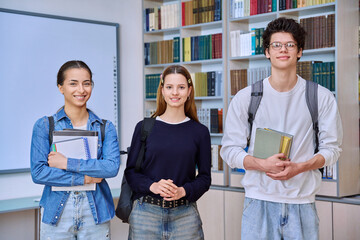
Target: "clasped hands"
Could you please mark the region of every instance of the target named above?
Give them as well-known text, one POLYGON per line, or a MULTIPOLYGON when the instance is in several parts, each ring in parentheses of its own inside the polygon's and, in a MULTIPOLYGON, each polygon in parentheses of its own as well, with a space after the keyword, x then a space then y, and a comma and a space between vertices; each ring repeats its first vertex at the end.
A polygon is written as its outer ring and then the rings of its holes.
POLYGON ((164 200, 169 201, 177 200, 185 196, 186 192, 184 188, 176 186, 173 182, 173 180, 169 179, 166 180, 164 179, 159 180, 161 181, 155 182, 150 186, 150 191, 155 194, 159 194, 164 200))
POLYGON ((283 153, 279 153, 281 154, 276 154, 266 159, 264 159, 264 165, 263 165, 266 175, 275 180, 287 180, 295 176, 301 172, 300 168, 298 164, 290 161, 290 159, 286 157, 283 153))
MULTIPOLYGON (((66 170, 67 168, 67 163, 68 159, 62 154, 58 152, 53 152, 53 151, 48 154, 48 165, 51 167, 66 170)), ((84 184, 95 183, 99 183, 104 179, 102 178, 96 178, 85 175, 84 176, 84 184)))

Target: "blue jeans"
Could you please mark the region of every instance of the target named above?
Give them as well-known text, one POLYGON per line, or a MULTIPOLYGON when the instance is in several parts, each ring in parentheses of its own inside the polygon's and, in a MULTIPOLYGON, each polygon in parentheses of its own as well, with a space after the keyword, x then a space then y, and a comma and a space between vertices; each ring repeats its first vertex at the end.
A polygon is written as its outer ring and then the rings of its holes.
POLYGON ((319 240, 319 220, 315 206, 315 203, 303 204, 294 204, 278 203, 254 199, 245 197, 242 220, 241 233, 241 240, 258 240, 262 239, 277 240, 296 240, 319 240))
POLYGON ((175 240, 179 239, 184 240, 200 240, 204 239, 202 227, 202 222, 195 202, 188 205, 184 205, 173 208, 163 208, 159 206, 148 203, 142 202, 142 197, 134 202, 132 211, 129 220, 129 240, 175 240))
MULTIPOLYGON (((63 211, 59 221, 56 226, 55 226, 41 222, 40 233, 40 239, 43 240, 76 240, 74 239, 83 240, 110 240, 110 221, 100 224, 96 225, 90 207, 88 199, 85 192, 81 191, 82 192, 71 192, 69 197, 66 203, 63 211)), ((42 212, 45 209, 41 208, 42 212)))

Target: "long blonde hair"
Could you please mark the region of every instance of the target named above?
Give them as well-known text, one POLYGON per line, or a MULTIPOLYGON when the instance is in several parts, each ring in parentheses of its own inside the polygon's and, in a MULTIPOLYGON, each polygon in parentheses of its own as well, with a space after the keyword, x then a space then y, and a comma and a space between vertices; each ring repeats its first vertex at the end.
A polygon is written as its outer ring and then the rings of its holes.
POLYGON ((166 68, 163 72, 160 78, 160 80, 157 92, 157 108, 155 112, 151 117, 156 117, 161 115, 165 112, 167 105, 162 94, 162 89, 164 85, 165 77, 170 74, 181 74, 187 79, 188 87, 192 86, 192 90, 187 101, 186 100, 184 108, 185 114, 185 115, 191 119, 196 121, 199 122, 198 118, 197 113, 194 96, 194 88, 192 79, 190 74, 186 68, 180 65, 171 65, 166 68))

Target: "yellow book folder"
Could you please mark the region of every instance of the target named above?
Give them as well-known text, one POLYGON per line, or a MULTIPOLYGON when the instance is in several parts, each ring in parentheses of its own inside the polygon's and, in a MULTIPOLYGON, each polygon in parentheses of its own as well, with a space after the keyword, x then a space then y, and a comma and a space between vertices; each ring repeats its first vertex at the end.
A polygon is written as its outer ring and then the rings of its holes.
POLYGON ((267 128, 257 128, 256 130, 254 150, 253 156, 259 158, 265 159, 275 154, 280 153, 284 153, 288 159, 290 157, 290 153, 293 137, 292 135, 286 133, 271 129, 267 128))

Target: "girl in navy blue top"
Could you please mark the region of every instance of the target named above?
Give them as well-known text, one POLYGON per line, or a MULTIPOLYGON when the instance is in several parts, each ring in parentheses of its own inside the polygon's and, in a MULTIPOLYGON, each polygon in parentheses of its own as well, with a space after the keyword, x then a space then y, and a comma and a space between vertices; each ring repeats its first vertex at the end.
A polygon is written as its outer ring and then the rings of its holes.
POLYGON ((31 173, 34 183, 45 185, 40 203, 42 219, 40 230, 40 239, 87 239, 101 240, 110 239, 110 221, 114 214, 114 205, 110 189, 105 179, 117 176, 120 162, 118 141, 115 127, 110 121, 106 122, 104 139, 102 141, 100 131, 103 121, 85 106, 91 95, 93 86, 91 70, 83 61, 68 61, 59 69, 57 82, 59 90, 64 96, 65 105, 54 115, 54 127, 57 132, 66 128, 73 128, 87 130, 98 131, 99 139, 98 143, 97 156, 92 156, 89 160, 69 158, 58 152, 52 152, 49 140, 49 121, 47 117, 40 118, 34 125, 31 147, 31 173), (96 191, 53 191, 51 186, 64 187, 83 185, 87 183, 96 183, 96 191))
POLYGON ((165 69, 161 77, 157 94, 157 110, 153 115, 156 119, 154 126, 146 141, 146 149, 143 164, 140 172, 135 171, 136 160, 141 146, 141 121, 137 125, 134 132, 125 173, 126 178, 134 193, 134 202, 133 209, 129 218, 129 239, 161 239, 165 236, 169 239, 203 239, 202 223, 195 202, 209 189, 211 182, 211 148, 210 135, 208 129, 198 121, 195 104, 193 84, 190 74, 183 66, 173 65, 165 69))

